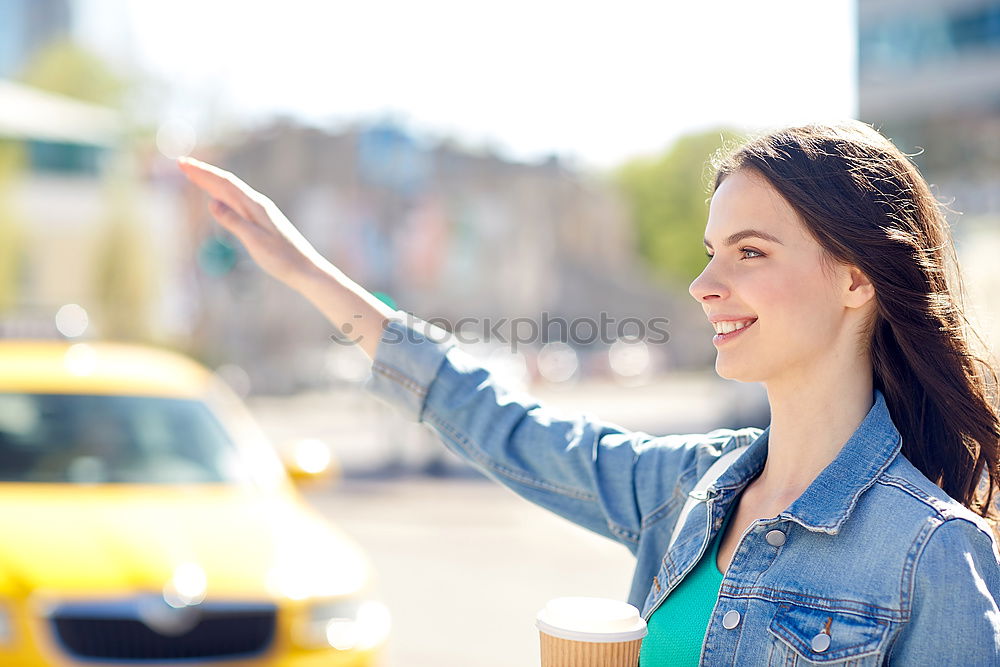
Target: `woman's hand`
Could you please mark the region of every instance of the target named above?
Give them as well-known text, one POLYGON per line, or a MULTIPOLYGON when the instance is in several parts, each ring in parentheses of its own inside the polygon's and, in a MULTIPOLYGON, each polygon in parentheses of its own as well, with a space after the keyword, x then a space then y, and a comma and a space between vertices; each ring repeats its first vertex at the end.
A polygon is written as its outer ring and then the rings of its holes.
POLYGON ((293 287, 301 283, 309 272, 328 263, 281 212, 270 199, 256 191, 230 172, 189 157, 178 159, 178 165, 191 182, 212 197, 209 210, 218 223, 236 236, 257 264, 269 274, 293 287))
POLYGON ((343 336, 360 346, 370 359, 374 359, 379 342, 388 319, 394 315, 394 310, 352 281, 332 264, 323 258, 269 199, 251 188, 233 174, 192 158, 182 158, 177 162, 185 175, 212 198, 209 208, 215 220, 237 237, 257 264, 268 273, 304 295, 342 332, 343 336))

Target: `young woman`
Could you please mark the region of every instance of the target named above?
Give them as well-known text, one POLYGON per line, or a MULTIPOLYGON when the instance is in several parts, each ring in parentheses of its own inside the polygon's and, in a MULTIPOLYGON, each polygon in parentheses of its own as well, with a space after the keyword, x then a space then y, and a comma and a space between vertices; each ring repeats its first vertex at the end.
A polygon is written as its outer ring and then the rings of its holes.
POLYGON ((783 129, 754 139, 718 160, 705 238, 709 263, 689 287, 714 329, 719 376, 766 385, 772 417, 769 427, 656 437, 583 415, 565 417, 501 386, 441 330, 386 306, 321 257, 271 202, 229 173, 190 159, 179 164, 188 177, 212 197, 211 212, 264 269, 308 297, 335 325, 352 324, 352 334, 374 363, 368 389, 434 429, 447 446, 523 497, 627 546, 638 560, 629 598, 650 624, 639 662, 652 665, 1000 665, 1000 567, 993 500, 1000 478, 1000 437, 994 369, 971 353, 954 250, 942 212, 915 167, 891 142, 864 123, 852 121, 783 129))

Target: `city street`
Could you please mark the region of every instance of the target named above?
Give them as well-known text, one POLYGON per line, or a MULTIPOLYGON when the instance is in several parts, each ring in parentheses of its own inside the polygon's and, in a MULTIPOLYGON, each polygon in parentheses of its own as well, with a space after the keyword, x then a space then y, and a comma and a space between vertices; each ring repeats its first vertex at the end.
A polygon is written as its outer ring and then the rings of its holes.
MULTIPOLYGON (((488 16, 457 2, 146 2, 142 0, 0 0, 0 531, 0 666, 363 663, 387 635, 387 605, 392 628, 381 667, 540 667, 537 613, 554 597, 629 598, 636 561, 627 547, 521 498, 497 478, 601 531, 602 519, 576 510, 591 499, 613 509, 615 534, 641 538, 638 598, 664 562, 692 562, 694 540, 658 539, 684 522, 671 510, 700 479, 737 512, 716 546, 736 598, 700 642, 654 636, 645 645, 652 664, 701 651, 732 664, 1000 664, 1000 564, 997 548, 1000 406, 1000 0, 767 2, 589 4, 513 2, 488 16), (706 475, 704 448, 750 441, 773 422, 754 452, 768 461, 726 459, 706 475), (751 515, 770 516, 793 507, 759 546, 731 543, 751 515)), ((671 576, 667 624, 694 608, 671 576)), ((685 583, 720 574, 711 557, 685 583)))
POLYGON ((484 480, 442 480, 416 478, 373 482, 345 481, 330 491, 309 493, 308 497, 322 513, 360 543, 373 560, 379 576, 383 597, 394 616, 389 666, 396 667, 431 665, 438 667, 504 667, 539 664, 535 615, 549 598, 572 595, 626 598, 635 560, 624 546, 589 532, 522 499, 500 485, 484 480))

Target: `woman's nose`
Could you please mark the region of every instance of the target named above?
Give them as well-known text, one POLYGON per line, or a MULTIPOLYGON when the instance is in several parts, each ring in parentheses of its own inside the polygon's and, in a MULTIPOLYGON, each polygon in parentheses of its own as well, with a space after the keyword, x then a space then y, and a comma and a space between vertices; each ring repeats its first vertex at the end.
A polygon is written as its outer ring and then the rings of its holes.
POLYGON ((710 271, 710 266, 706 266, 699 276, 689 285, 689 292, 694 299, 700 303, 713 298, 722 298, 727 293, 727 289, 719 279, 715 276, 713 271, 710 271))

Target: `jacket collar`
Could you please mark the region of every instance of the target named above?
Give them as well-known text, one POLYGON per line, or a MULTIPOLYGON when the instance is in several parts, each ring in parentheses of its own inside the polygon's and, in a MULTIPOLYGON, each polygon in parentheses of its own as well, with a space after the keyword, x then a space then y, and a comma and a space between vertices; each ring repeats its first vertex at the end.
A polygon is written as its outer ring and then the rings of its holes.
MULTIPOLYGON (((890 416, 883 392, 874 388, 874 403, 865 418, 834 459, 790 506, 780 513, 779 517, 793 520, 810 530, 836 535, 856 504, 857 499, 895 458, 901 449, 901 437, 890 416)), ((714 487, 722 492, 741 489, 762 471, 767 457, 769 425, 747 448, 731 467, 719 477, 714 487)))

